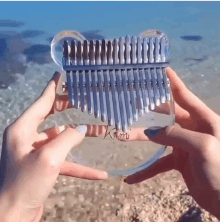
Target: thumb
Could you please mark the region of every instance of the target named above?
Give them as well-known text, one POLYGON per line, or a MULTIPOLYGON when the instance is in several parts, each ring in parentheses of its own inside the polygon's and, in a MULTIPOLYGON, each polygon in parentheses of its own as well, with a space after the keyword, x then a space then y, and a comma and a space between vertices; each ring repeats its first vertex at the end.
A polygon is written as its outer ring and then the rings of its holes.
POLYGON ((154 127, 146 129, 144 132, 150 141, 164 145, 181 148, 185 151, 190 152, 199 151, 200 153, 203 149, 202 148, 206 147, 210 137, 212 137, 211 135, 197 132, 188 130, 180 127, 179 125, 176 125, 172 126, 168 126, 164 128, 158 127, 154 127))
POLYGON ((66 129, 62 132, 55 138, 38 149, 39 152, 42 153, 42 156, 47 159, 50 159, 51 162, 58 163, 62 164, 71 149, 81 143, 85 136, 87 129, 86 125, 80 125, 73 129, 71 125, 68 125, 66 129))

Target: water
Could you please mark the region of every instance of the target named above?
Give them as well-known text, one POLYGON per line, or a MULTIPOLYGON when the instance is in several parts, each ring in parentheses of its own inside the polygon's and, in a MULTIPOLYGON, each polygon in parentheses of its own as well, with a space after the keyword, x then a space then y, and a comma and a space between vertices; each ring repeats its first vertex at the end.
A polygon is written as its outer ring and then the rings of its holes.
MULTIPOLYGON (((74 29, 81 32, 88 38, 112 38, 128 35, 137 35, 146 29, 157 29, 166 33, 170 37, 171 53, 170 57, 171 65, 190 89, 217 112, 220 110, 219 104, 220 96, 220 38, 220 32, 218 23, 220 16, 219 10, 220 2, 12 2, 1 2, 0 7, 5 9, 1 12, 0 19, 0 142, 2 142, 2 135, 5 127, 12 122, 39 96, 46 84, 57 68, 50 58, 49 45, 51 38, 56 34, 62 30, 69 30, 74 29), (198 41, 193 41, 191 35, 196 36, 198 41)), ((61 123, 63 119, 55 121, 49 121, 44 125, 47 127, 61 123)))

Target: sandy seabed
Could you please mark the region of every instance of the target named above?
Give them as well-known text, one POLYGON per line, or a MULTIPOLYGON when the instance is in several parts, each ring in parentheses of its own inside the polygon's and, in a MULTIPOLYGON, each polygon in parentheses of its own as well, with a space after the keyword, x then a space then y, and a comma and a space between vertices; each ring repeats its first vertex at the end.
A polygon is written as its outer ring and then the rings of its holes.
POLYGON ((217 222, 218 220, 207 212, 198 206, 188 193, 188 191, 180 174, 175 171, 171 171, 156 176, 142 183, 134 185, 128 185, 124 183, 122 178, 111 178, 107 181, 102 182, 86 181, 60 176, 55 186, 46 203, 42 221, 67 222, 122 222, 202 222, 200 221, 209 222, 217 222))

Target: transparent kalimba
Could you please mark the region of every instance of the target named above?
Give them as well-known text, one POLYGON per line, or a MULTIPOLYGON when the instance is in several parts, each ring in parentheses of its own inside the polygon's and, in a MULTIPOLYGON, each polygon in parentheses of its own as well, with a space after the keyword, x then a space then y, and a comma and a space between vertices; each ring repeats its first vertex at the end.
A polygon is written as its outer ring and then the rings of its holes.
POLYGON ((159 158, 163 155, 166 147, 144 140, 144 130, 150 127, 172 125, 174 122, 174 112, 173 101, 168 78, 166 74, 166 67, 170 64, 166 61, 169 51, 169 40, 165 34, 155 30, 144 31, 140 36, 127 36, 110 40, 93 40, 89 41, 79 33, 75 31, 64 31, 56 35, 51 44, 51 55, 55 62, 62 69, 61 76, 57 89, 57 100, 66 100, 72 108, 66 111, 71 117, 68 123, 77 125, 80 124, 86 124, 88 129, 87 136, 81 144, 70 152, 73 161, 85 165, 108 171, 112 175, 126 175, 135 173, 150 166, 159 158))

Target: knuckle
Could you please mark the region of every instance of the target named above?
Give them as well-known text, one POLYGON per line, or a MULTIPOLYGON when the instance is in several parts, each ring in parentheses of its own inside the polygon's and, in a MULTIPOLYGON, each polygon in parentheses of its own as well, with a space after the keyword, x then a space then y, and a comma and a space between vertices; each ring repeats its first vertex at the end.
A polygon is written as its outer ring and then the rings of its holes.
POLYGON ((202 144, 202 153, 206 155, 208 155, 212 153, 215 148, 216 150, 217 144, 217 140, 214 136, 210 135, 203 135, 202 144))
POLYGON ((23 129, 20 125, 20 124, 13 124, 9 126, 5 129, 5 131, 6 137, 10 145, 10 143, 16 144, 14 143, 19 144, 21 144, 19 145, 25 144, 24 136, 25 134, 23 129))
POLYGON ((165 130, 165 134, 168 135, 172 134, 172 132, 178 127, 175 125, 170 125, 166 127, 165 130))
POLYGON ((12 124, 12 125, 7 126, 4 132, 4 134, 9 141, 12 140, 13 140, 13 141, 19 137, 18 135, 18 131, 16 125, 12 124))
POLYGON ((15 131, 15 128, 13 124, 8 126, 5 128, 4 134, 5 133, 8 135, 13 135, 15 131))
POLYGON ((48 152, 40 152, 39 155, 39 160, 41 165, 44 169, 48 171, 49 169, 50 173, 52 171, 57 171, 59 169, 59 165, 58 165, 57 161, 54 160, 51 156, 46 153, 48 152))

